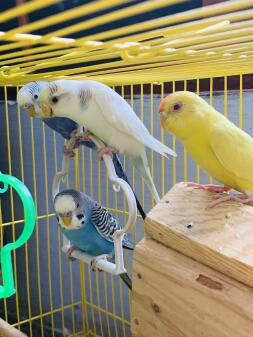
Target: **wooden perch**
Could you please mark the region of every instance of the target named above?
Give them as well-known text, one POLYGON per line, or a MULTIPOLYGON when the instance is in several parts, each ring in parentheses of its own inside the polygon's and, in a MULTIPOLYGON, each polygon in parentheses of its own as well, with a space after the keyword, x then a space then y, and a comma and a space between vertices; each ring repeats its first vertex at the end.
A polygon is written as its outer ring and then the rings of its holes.
POLYGON ((253 287, 253 207, 236 202, 230 201, 217 206, 211 209, 206 207, 213 199, 213 193, 198 189, 186 187, 185 183, 181 183, 174 186, 155 207, 151 210, 146 219, 145 224, 146 233, 151 237, 165 245, 174 249, 192 258, 240 281, 243 283, 253 287))
POLYGON ((253 207, 242 205, 236 202, 228 202, 211 209, 207 207, 214 197, 213 193, 193 188, 188 188, 182 183, 174 186, 150 212, 145 221, 145 228, 147 236, 135 248, 133 270, 133 289, 131 326, 133 337, 253 337, 253 207))
POLYGON ((133 277, 133 288, 132 307, 131 328, 133 337, 253 337, 253 289, 231 278, 173 250, 151 239, 144 239, 135 247, 133 277))
POLYGON ((2 319, 0 317, 0 337, 27 337, 27 335, 26 335, 12 326, 8 323, 2 319))

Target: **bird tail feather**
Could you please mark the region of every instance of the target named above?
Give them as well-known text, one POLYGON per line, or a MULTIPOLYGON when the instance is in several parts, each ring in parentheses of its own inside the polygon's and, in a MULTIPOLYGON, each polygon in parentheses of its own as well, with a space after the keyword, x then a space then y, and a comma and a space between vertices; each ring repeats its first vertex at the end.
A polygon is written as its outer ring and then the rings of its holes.
POLYGON ((162 155, 163 156, 168 158, 168 154, 169 155, 176 157, 177 157, 177 155, 174 151, 164 144, 162 143, 158 140, 152 136, 150 136, 147 146, 156 152, 162 155))
POLYGON ((130 290, 132 290, 132 281, 128 274, 129 273, 124 273, 119 275, 120 277, 130 290))
POLYGON ((146 152, 145 151, 142 155, 142 156, 134 158, 134 162, 136 167, 140 172, 142 175, 147 186, 153 195, 157 204, 160 200, 160 198, 154 183, 151 175, 150 171, 146 154, 146 152))
POLYGON ((113 161, 116 172, 117 175, 128 183, 132 190, 134 194, 136 200, 137 208, 139 212, 143 219, 147 218, 146 217, 146 215, 141 204, 136 195, 123 169, 122 164, 120 160, 120 157, 116 154, 114 154, 113 159, 113 161))

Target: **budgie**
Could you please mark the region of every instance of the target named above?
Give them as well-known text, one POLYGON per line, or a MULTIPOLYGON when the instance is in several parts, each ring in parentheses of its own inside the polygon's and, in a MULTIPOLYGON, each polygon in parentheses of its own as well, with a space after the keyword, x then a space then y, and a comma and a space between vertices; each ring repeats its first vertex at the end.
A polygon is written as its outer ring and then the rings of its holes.
MULTIPOLYGON (((35 117, 39 118, 52 129, 61 135, 65 139, 69 140, 74 131, 78 129, 78 124, 72 120, 68 118, 63 117, 45 118, 40 107, 39 98, 39 94, 41 89, 48 86, 48 82, 44 82, 32 82, 25 85, 19 90, 17 97, 17 102, 19 106, 23 107, 26 112, 28 112, 31 117, 35 117)), ((115 153, 113 156, 113 161, 115 168, 116 173, 119 177, 123 179, 130 185, 127 177, 123 169, 119 156, 115 153)), ((93 142, 85 140, 87 141, 78 141, 78 144, 84 145, 89 148, 96 150, 96 146, 93 142)), ((146 215, 138 199, 135 195, 137 207, 143 219, 145 219, 146 215)))
POLYGON ((59 80, 50 83, 48 87, 43 88, 40 93, 41 108, 46 117, 53 117, 58 116, 71 118, 80 125, 84 125, 90 132, 102 140, 108 146, 100 151, 100 157, 105 153, 113 154, 117 153, 129 155, 133 160, 136 167, 141 173, 147 186, 153 194, 157 203, 160 199, 150 172, 145 147, 149 148, 166 157, 169 154, 176 157, 175 152, 152 136, 127 102, 122 97, 109 87, 99 82, 89 80, 85 81, 65 80, 59 80))
MULTIPOLYGON (((54 207, 59 225, 63 234, 69 239, 72 245, 67 254, 70 256, 74 249, 78 248, 88 254, 96 257, 92 263, 92 267, 94 267, 99 259, 114 259, 114 250, 113 235, 117 229, 121 229, 120 225, 108 210, 84 193, 71 189, 60 192, 56 195, 54 201, 54 207)), ((131 290, 132 288, 132 283, 130 278, 127 273, 119 274, 122 279, 131 290)), ((125 236, 123 239, 123 247, 127 249, 133 250, 133 245, 125 236)))
MULTIPOLYGON (((39 118, 47 125, 52 129, 61 135, 65 139, 69 140, 73 134, 74 131, 78 130, 78 124, 72 120, 68 118, 63 118, 59 117, 53 118, 45 118, 40 107, 39 98, 39 94, 41 89, 48 86, 48 82, 41 81, 39 82, 31 82, 23 86, 19 91, 17 95, 17 102, 19 106, 23 107, 24 110, 29 113, 30 116, 39 118)), ((96 147, 94 143, 88 140, 83 140, 85 141, 80 142, 89 148, 96 149, 96 147)))
POLYGON ((224 116, 213 108, 203 99, 194 93, 185 91, 180 91, 169 95, 162 100, 159 107, 160 120, 163 128, 172 133, 182 141, 185 147, 193 159, 207 172, 217 180, 224 184, 224 186, 208 185, 203 185, 192 183, 187 185, 207 190, 217 192, 226 192, 232 189, 243 193, 236 194, 219 193, 215 196, 215 200, 208 207, 213 207, 222 202, 229 200, 234 200, 243 203, 248 203, 253 201, 253 174, 252 170, 253 160, 253 138, 236 126, 224 116))

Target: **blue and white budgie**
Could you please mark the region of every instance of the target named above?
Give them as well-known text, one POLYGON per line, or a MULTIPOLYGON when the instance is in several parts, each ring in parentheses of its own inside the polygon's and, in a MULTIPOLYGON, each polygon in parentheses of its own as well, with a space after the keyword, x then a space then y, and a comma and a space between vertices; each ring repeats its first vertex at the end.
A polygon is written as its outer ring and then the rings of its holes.
MULTIPOLYGON (((17 102, 19 106, 23 107, 24 110, 29 113, 30 116, 39 118, 52 129, 61 135, 65 139, 69 140, 73 134, 74 131, 78 129, 78 124, 72 120, 68 118, 63 117, 45 118, 45 117, 40 108, 39 100, 39 96, 41 89, 48 86, 48 82, 39 81, 41 82, 31 82, 23 86, 19 91, 17 97, 17 102)), ((113 161, 115 168, 116 173, 119 177, 123 179, 130 185, 127 177, 123 169, 119 156, 115 153, 113 156, 113 161)), ((78 142, 80 145, 84 145, 89 148, 96 150, 96 145, 92 142, 87 140, 78 142)), ((146 215, 138 199, 135 195, 137 207, 143 219, 145 219, 146 215)))
MULTIPOLYGON (((94 267, 99 259, 114 259, 114 248, 113 235, 115 231, 121 228, 116 219, 109 213, 107 209, 103 207, 97 202, 84 193, 70 189, 58 193, 55 197, 54 202, 54 207, 59 225, 62 232, 71 243, 72 245, 67 254, 70 256, 71 252, 76 248, 80 249, 88 254, 96 257, 91 265, 94 267)), ((119 274, 122 279, 131 290, 132 288, 132 283, 130 278, 127 273, 119 274)), ((133 246, 129 240, 124 236, 123 243, 123 247, 127 249, 133 250, 133 246)))
POLYGON ((101 156, 105 153, 113 154, 118 153, 129 155, 133 160, 136 167, 141 172, 148 187, 155 197, 157 203, 160 199, 150 172, 145 147, 149 148, 166 157, 169 155, 176 156, 175 152, 163 144, 152 136, 130 106, 122 97, 109 87, 99 82, 89 80, 85 81, 65 80, 60 80, 49 83, 49 86, 43 88, 40 93, 40 99, 42 111, 46 117, 67 117, 82 125, 109 146, 99 152, 101 156))
MULTIPOLYGON (((61 117, 49 118, 45 118, 45 117, 40 108, 39 99, 39 94, 41 89, 48 86, 48 82, 41 81, 39 82, 31 82, 23 86, 19 91, 17 95, 17 102, 19 106, 23 108, 27 112, 28 112, 31 117, 35 117, 39 118, 47 125, 52 129, 61 135, 65 139, 69 140, 75 131, 78 130, 78 124, 72 120, 68 118, 61 117)), ((85 139, 84 141, 80 142, 81 143, 89 148, 96 149, 96 147, 94 143, 85 139)))

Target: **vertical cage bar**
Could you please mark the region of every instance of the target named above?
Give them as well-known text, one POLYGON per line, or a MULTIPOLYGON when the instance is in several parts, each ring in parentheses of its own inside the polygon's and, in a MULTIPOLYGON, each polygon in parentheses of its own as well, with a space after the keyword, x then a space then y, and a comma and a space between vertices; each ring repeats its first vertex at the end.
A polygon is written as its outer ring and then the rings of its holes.
POLYGON ((49 294, 49 302, 51 314, 52 333, 52 337, 54 337, 55 336, 54 331, 54 316, 52 312, 53 310, 52 285, 52 281, 51 274, 52 276, 51 263, 51 253, 50 230, 50 226, 48 214, 49 214, 49 202, 48 187, 47 166, 46 144, 45 133, 45 126, 43 122, 42 124, 42 130, 43 150, 43 154, 44 174, 44 183, 46 198, 46 222, 47 242, 47 248, 48 268, 48 274, 49 294))
MULTIPOLYGON (((62 258, 61 251, 62 241, 62 237, 59 225, 57 229, 58 249, 58 255, 59 275, 59 285, 60 297, 61 317, 62 324, 61 325, 62 329, 63 337, 65 337, 65 326, 64 307, 63 289, 62 270, 62 258)), ((53 149, 54 157, 53 155, 54 161, 54 173, 56 174, 58 170, 57 153, 56 137, 56 133, 54 132, 53 132, 53 149)))
MULTIPOLYGON (((26 277, 27 297, 27 304, 29 323, 29 331, 30 337, 33 337, 33 332, 31 318, 32 317, 31 310, 31 304, 30 285, 29 274, 30 276, 29 267, 29 261, 28 248, 28 244, 26 241, 25 246, 25 257, 26 273, 26 277)), ((21 179, 23 183, 24 181, 24 170, 23 149, 22 132, 21 117, 20 113, 21 114, 19 106, 17 105, 18 126, 18 135, 19 143, 20 163, 21 179)), ((18 91, 18 87, 16 87, 16 94, 18 91)))
POLYGON ((239 126, 242 130, 243 126, 243 76, 244 75, 240 74, 240 88, 239 105, 239 126))
MULTIPOLYGON (((198 164, 196 164, 196 180, 199 184, 200 182, 200 168, 198 164)), ((199 95, 200 93, 200 86, 199 79, 197 79, 196 82, 196 94, 199 95)))
MULTIPOLYGON (((128 213, 126 209, 126 197, 124 193, 123 194, 123 220, 125 224, 127 220, 127 213, 128 213)), ((129 252, 130 251, 126 250, 125 255, 126 262, 126 266, 127 270, 130 270, 130 265, 129 252)), ((122 84, 121 90, 121 94, 124 99, 125 97, 125 88, 122 84)), ((126 170, 126 158, 124 155, 123 160, 123 168, 125 172, 126 170)), ((128 291, 128 304, 130 307, 130 294, 128 291)), ((142 177, 141 175, 143 190, 144 188, 144 182, 142 177)), ((133 240, 135 245, 135 234, 133 238, 133 240)), ((142 197, 144 200, 144 195, 142 192, 142 197)), ((143 100, 142 103, 143 105, 143 100)), ((142 117, 143 119, 143 116, 142 117)), ((136 229, 135 230, 136 232, 136 229)))
MULTIPOLYGON (((39 314, 41 329, 41 336, 44 337, 44 327, 43 318, 42 313, 43 315, 42 306, 41 287, 40 266, 40 261, 39 242, 39 238, 38 219, 38 215, 37 213, 35 230, 36 242, 36 260, 37 268, 38 288, 38 292, 39 306, 40 316, 39 314)), ((34 200, 36 206, 37 204, 37 195, 36 168, 35 154, 34 137, 34 129, 33 120, 30 116, 31 137, 31 141, 32 161, 33 178, 34 200)), ((37 212, 38 214, 38 210, 37 208, 37 212)))
MULTIPOLYGON (((164 156, 162 156, 161 161, 161 181, 162 197, 165 193, 165 160, 164 156)), ((164 91, 164 83, 165 82, 161 83, 161 91, 160 100, 162 100, 163 99, 165 94, 164 91)), ((161 142, 164 143, 165 143, 164 128, 160 128, 161 130, 161 142)))
MULTIPOLYGON (((209 88, 210 96, 210 105, 213 106, 213 79, 211 76, 210 81, 210 90, 209 88)), ((211 184, 213 183, 213 179, 210 175, 209 177, 209 183, 211 184)))
MULTIPOLYGON (((172 173, 172 185, 176 184, 177 180, 176 167, 176 159, 174 156, 172 159, 173 172, 172 173)), ((176 138, 173 134, 172 138, 173 142, 173 147, 172 145, 173 151, 177 152, 176 151, 176 138)), ((175 90, 175 81, 173 81, 172 84, 172 91, 174 94, 175 90)))
MULTIPOLYGON (((7 86, 5 86, 4 89, 5 110, 6 116, 7 143, 8 159, 8 166, 9 174, 12 175, 12 165, 11 150, 10 137, 9 116, 8 101, 7 86)), ((19 294, 17 280, 17 267, 16 252, 14 249, 13 254, 13 262, 14 275, 16 292, 15 296, 16 312, 17 316, 18 328, 20 331, 20 326, 19 322, 20 322, 19 301, 19 294)), ((16 241, 15 228, 14 222, 15 220, 14 207, 13 190, 14 189, 10 188, 10 201, 11 207, 12 237, 12 241, 14 242, 16 241)))
MULTIPOLYGON (((100 299, 101 297, 99 283, 99 278, 97 270, 95 275, 96 283, 96 295, 98 306, 99 307, 98 310, 99 323, 101 334, 102 334, 101 337, 104 337, 103 327, 102 320, 102 316, 100 308, 101 308, 101 303, 100 299)), ((97 184, 98 198, 98 202, 101 203, 101 161, 97 161, 97 167, 98 173, 97 184)))
POLYGON ((228 103, 227 88, 227 76, 224 76, 224 114, 227 118, 228 114, 228 103))
MULTIPOLYGON (((187 152, 184 146, 184 181, 185 181, 189 180, 186 178, 188 178, 187 173, 187 152)), ((184 80, 184 91, 188 90, 187 89, 187 82, 188 81, 184 80)))
MULTIPOLYGON (((153 112, 153 104, 154 100, 153 93, 153 83, 151 83, 150 86, 150 132, 153 137, 154 131, 154 124, 153 117, 154 119, 153 112)), ((151 175, 154 180, 154 152, 155 151, 151 150, 151 175)), ((151 206, 154 207, 154 197, 152 193, 151 196, 151 206)))
MULTIPOLYGON (((85 266, 84 262, 80 261, 80 276, 81 288, 82 308, 82 312, 83 330, 85 334, 86 334, 90 328, 89 329, 89 324, 87 308, 87 304, 86 283, 87 282, 85 274, 85 266)), ((83 180, 82 178, 82 189, 85 193, 86 189, 86 180, 85 175, 86 177, 85 162, 85 153, 84 146, 82 146, 81 149, 82 164, 81 168, 83 180)))
MULTIPOLYGON (((93 291, 91 277, 91 271, 89 267, 88 269, 88 280, 90 296, 90 301, 91 305, 90 306, 91 314, 93 325, 93 331, 96 335, 97 334, 97 330, 96 325, 94 308, 93 291)), ((93 181, 93 173, 92 175, 93 169, 93 160, 92 151, 91 149, 89 154, 90 170, 90 194, 93 198, 93 190, 94 186, 93 181)))

